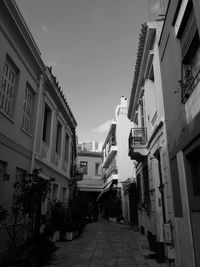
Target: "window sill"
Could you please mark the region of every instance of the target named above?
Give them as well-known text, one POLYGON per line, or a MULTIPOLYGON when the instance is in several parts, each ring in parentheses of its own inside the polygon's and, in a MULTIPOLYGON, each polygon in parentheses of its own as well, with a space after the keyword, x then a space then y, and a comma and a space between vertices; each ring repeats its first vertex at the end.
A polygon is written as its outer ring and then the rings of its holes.
POLYGON ((10 122, 14 124, 14 120, 1 110, 0 109, 0 114, 1 114, 10 121, 10 122))

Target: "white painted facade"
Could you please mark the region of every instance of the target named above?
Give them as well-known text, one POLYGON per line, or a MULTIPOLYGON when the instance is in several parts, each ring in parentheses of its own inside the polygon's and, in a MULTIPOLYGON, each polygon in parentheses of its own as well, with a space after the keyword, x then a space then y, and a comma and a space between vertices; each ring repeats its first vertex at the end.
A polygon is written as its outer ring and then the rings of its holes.
POLYGON ((102 167, 101 169, 102 161, 102 156, 100 152, 86 151, 80 151, 79 153, 78 151, 77 161, 77 165, 82 169, 81 171, 83 174, 82 180, 78 181, 77 185, 80 191, 89 192, 101 192, 103 183, 102 176, 102 167), (84 167, 82 167, 85 163, 85 169, 84 171, 84 167))
MULTIPOLYGON (((16 180, 16 176, 21 175, 26 172, 31 173, 35 167, 41 169, 40 175, 45 179, 55 178, 50 195, 50 200, 54 200, 67 201, 69 194, 69 184, 74 174, 74 169, 76 154, 76 139, 75 134, 76 122, 70 109, 58 85, 48 69, 42 61, 40 52, 14 0, 8 1, 0 1, 0 41, 1 45, 0 52, 0 137, 0 204, 10 211, 13 200, 13 190, 12 185, 16 180), (48 142, 44 142, 43 138, 44 126, 44 109, 46 103, 51 111, 50 127, 45 131, 49 134, 48 142), (59 150, 56 153, 57 133, 57 122, 60 122, 59 150), (3 179, 5 174, 10 175, 10 184, 3 179)), ((7 250, 9 238, 4 228, 0 225, 0 258, 7 250)), ((24 228, 17 237, 17 245, 24 243, 24 228)), ((42 209, 44 213, 47 211, 47 200, 43 205, 42 209)))
MULTIPOLYGON (((142 35, 143 35, 139 48, 141 55, 136 64, 138 71, 138 76, 135 74, 131 97, 129 104, 129 111, 128 116, 133 122, 132 126, 131 139, 129 154, 132 159, 137 161, 136 171, 137 183, 140 192, 140 196, 138 209, 139 225, 140 230, 147 236, 149 232, 156 238, 156 242, 160 243, 165 243, 165 254, 170 259, 174 259, 174 248, 166 244, 166 237, 165 228, 170 229, 170 235, 172 232, 172 227, 174 227, 174 219, 172 195, 170 174, 167 143, 165 120, 163 101, 159 54, 158 43, 163 21, 148 22, 144 27, 142 35), (139 140, 138 130, 141 135, 139 140)), ((170 243, 174 241, 172 239, 170 243)))
POLYGON ((121 97, 120 104, 116 107, 115 114, 115 119, 112 121, 102 149, 103 157, 103 162, 102 166, 104 170, 104 178, 103 191, 107 190, 111 185, 114 181, 121 189, 122 205, 122 212, 126 222, 129 223, 130 219, 129 208, 127 204, 128 202, 123 192, 122 182, 126 181, 129 178, 135 178, 135 173, 133 167, 132 162, 128 156, 128 138, 132 124, 127 117, 127 101, 125 97, 121 97))

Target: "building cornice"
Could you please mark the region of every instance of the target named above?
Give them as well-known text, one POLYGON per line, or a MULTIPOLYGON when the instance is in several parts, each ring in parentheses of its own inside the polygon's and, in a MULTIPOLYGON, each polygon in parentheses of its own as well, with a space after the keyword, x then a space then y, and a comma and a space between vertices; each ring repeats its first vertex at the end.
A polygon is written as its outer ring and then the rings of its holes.
POLYGON ((138 50, 137 54, 137 58, 135 66, 134 78, 131 93, 128 110, 128 118, 133 121, 133 115, 137 108, 137 100, 139 97, 140 93, 140 89, 144 82, 145 76, 146 66, 149 54, 149 53, 152 49, 153 44, 155 39, 156 31, 156 25, 154 22, 150 22, 142 25, 142 28, 139 40, 138 50))
POLYGON ((69 106, 69 104, 68 104, 64 94, 60 87, 58 82, 56 78, 52 73, 52 68, 50 67, 46 67, 46 77, 45 81, 49 86, 50 89, 54 96, 56 96, 58 102, 62 105, 63 109, 67 115, 68 119, 70 122, 72 127, 76 129, 77 123, 69 106))
POLYGON ((8 0, 3 0, 3 2, 7 9, 9 13, 21 36, 24 40, 27 46, 33 57, 37 63, 39 67, 43 70, 45 69, 45 66, 41 58, 41 52, 40 52, 38 47, 24 19, 23 18, 21 13, 14 0, 6 1, 8 0))
POLYGON ((137 57, 135 66, 134 77, 131 91, 131 95, 128 108, 128 118, 131 119, 132 108, 135 96, 136 89, 137 87, 138 81, 143 55, 145 43, 147 32, 148 27, 146 23, 141 25, 143 26, 142 27, 141 32, 139 38, 139 42, 138 46, 137 57))

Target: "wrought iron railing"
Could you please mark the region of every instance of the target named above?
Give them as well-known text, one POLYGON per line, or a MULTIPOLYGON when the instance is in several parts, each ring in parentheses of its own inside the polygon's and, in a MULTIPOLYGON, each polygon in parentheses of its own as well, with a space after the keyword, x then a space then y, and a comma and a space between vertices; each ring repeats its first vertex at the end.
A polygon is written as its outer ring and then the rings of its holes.
POLYGON ((132 128, 130 132, 129 139, 129 149, 133 148, 135 146, 141 146, 146 144, 147 142, 147 128, 132 128))
POLYGON ((193 77, 190 71, 184 78, 184 79, 179 81, 181 91, 181 95, 182 103, 184 103, 185 104, 189 97, 192 93, 195 88, 199 82, 200 80, 200 70, 196 75, 197 76, 193 77))
POLYGON ((109 141, 108 141, 106 145, 105 150, 104 161, 110 153, 112 145, 113 146, 117 146, 116 138, 115 137, 111 137, 109 141))

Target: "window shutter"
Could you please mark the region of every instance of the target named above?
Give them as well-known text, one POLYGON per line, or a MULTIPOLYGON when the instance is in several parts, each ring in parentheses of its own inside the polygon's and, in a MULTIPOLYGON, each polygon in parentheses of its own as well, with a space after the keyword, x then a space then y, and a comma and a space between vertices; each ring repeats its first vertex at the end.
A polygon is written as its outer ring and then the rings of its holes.
POLYGON ((181 42, 182 56, 182 60, 185 57, 191 44, 197 30, 197 25, 194 13, 194 11, 192 8, 190 15, 189 14, 188 20, 186 24, 180 40, 181 42))

